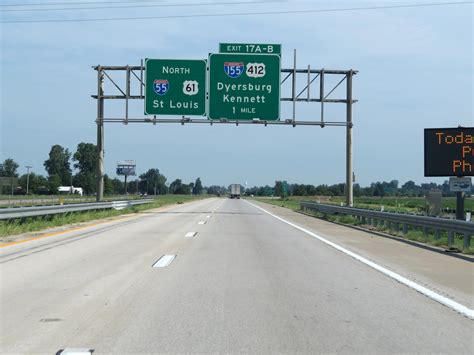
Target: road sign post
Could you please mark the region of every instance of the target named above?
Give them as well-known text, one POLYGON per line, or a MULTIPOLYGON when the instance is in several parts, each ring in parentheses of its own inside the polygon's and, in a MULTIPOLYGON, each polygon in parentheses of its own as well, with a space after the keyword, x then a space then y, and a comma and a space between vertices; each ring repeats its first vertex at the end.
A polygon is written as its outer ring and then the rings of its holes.
POLYGON ((204 116, 206 113, 206 60, 182 60, 160 59, 146 59, 145 64, 145 115, 193 115, 204 116))
POLYGON ((265 121, 276 121, 280 119, 280 59, 279 55, 233 54, 210 54, 209 59, 209 109, 208 118, 212 120, 226 119, 231 120, 252 120, 257 119, 265 121))

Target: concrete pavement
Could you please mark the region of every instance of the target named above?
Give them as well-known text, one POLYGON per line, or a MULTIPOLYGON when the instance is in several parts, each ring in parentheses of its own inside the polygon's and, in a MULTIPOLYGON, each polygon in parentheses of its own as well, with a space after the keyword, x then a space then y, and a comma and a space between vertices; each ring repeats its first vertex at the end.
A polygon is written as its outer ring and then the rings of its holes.
MULTIPOLYGON (((53 354, 62 349, 74 347, 94 349, 94 354, 189 353, 471 353, 474 349, 474 322, 272 217, 242 200, 208 199, 161 211, 142 213, 140 217, 109 223, 62 235, 0 249, 1 285, 1 353, 38 353, 53 354), (168 267, 154 269, 153 264, 164 254, 178 255, 168 267), (194 237, 184 237, 188 232, 198 232, 194 237)), ((346 230, 338 230, 339 234, 347 234, 346 230)))

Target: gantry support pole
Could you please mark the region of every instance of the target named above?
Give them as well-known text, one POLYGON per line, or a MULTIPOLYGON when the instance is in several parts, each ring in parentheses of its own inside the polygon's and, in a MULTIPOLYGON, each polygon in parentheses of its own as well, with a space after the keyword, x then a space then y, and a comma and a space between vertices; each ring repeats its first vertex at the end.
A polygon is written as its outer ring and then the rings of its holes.
POLYGON ((346 107, 346 119, 347 123, 346 130, 346 205, 352 208, 353 204, 353 183, 352 148, 352 106, 353 102, 352 95, 352 80, 353 72, 351 69, 346 75, 347 84, 346 107))
POLYGON ((97 151, 98 153, 96 177, 96 201, 99 202, 103 200, 104 188, 104 120, 103 122, 104 114, 104 76, 103 69, 99 66, 97 70, 98 74, 97 93, 97 118, 96 122, 97 126, 97 151))

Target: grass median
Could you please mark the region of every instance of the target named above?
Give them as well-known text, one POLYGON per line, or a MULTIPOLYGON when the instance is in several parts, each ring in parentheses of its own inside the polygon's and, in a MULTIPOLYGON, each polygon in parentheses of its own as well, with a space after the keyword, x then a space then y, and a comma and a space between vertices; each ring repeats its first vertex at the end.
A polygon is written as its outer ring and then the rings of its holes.
MULTIPOLYGON (((396 231, 385 225, 380 225, 376 226, 363 224, 360 221, 353 217, 348 215, 333 215, 316 212, 304 212, 307 214, 328 221, 354 226, 358 226, 367 230, 380 232, 402 238, 439 247, 446 248, 448 247, 448 236, 446 232, 441 232, 439 238, 436 239, 433 231, 429 231, 425 233, 421 230, 412 226, 409 226, 408 233, 405 234, 400 231, 396 231)), ((290 199, 268 198, 254 198, 258 201, 274 205, 291 209, 295 211, 300 211, 300 201, 304 199, 290 199)), ((474 246, 472 245, 467 249, 463 250, 463 236, 455 234, 453 247, 457 248, 466 254, 474 255, 474 246)))
POLYGON ((25 233, 39 231, 51 228, 72 224, 88 222, 117 216, 126 214, 135 213, 165 206, 203 199, 212 196, 204 195, 193 196, 191 195, 162 195, 154 199, 152 203, 134 206, 120 210, 109 209, 105 210, 96 210, 80 212, 74 212, 38 217, 0 221, 0 240, 5 237, 25 233))

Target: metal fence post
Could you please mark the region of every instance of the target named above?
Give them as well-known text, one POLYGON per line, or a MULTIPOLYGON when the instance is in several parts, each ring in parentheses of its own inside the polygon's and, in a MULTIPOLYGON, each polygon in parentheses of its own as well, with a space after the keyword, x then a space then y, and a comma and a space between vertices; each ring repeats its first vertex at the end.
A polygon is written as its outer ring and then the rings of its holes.
POLYGON ((448 233, 448 248, 451 248, 453 244, 454 240, 454 232, 451 230, 449 230, 448 233))
POLYGON ((403 230, 403 234, 407 234, 408 232, 408 225, 405 223, 403 223, 402 230, 403 230))
POLYGON ((463 243, 463 247, 464 249, 468 249, 470 246, 471 236, 468 234, 464 234, 463 243))

